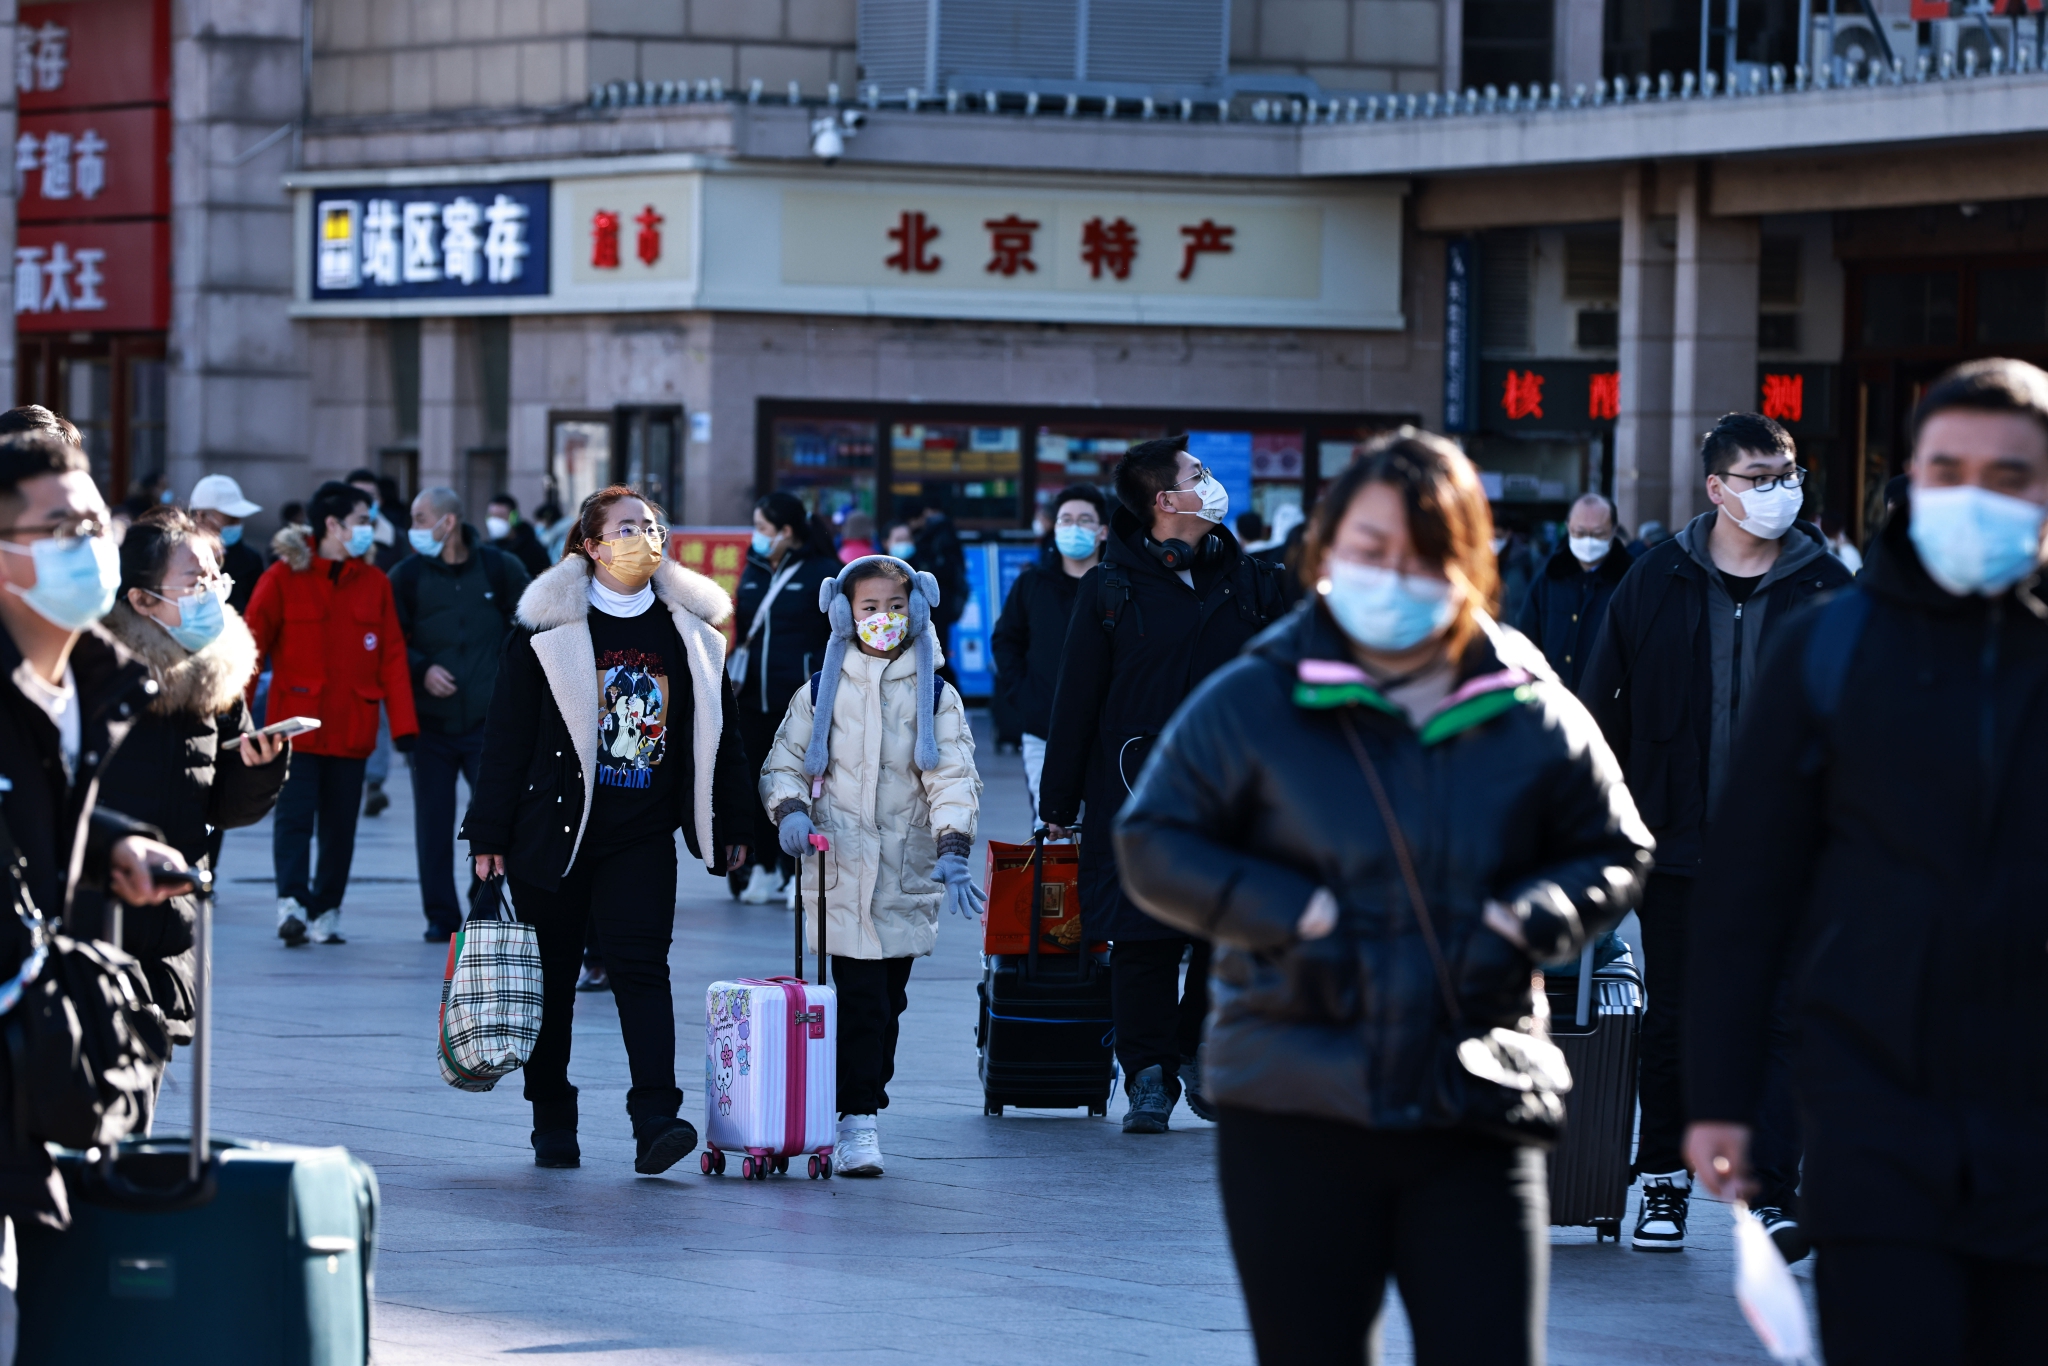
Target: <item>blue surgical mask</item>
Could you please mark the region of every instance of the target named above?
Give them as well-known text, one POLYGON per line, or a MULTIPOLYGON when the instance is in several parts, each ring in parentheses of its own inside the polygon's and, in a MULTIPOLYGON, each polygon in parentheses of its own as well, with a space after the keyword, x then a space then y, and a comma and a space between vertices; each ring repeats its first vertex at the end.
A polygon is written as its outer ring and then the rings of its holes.
POLYGON ((1969 485, 1912 490, 1910 497, 1909 537, 1930 577, 1946 591, 1957 596, 1998 594, 2032 572, 2040 562, 2041 532, 2048 510, 2039 504, 1969 485))
POLYGON ((1056 527, 1054 533, 1055 544, 1060 553, 1070 559, 1081 560, 1089 558, 1096 553, 1097 543, 1095 531, 1090 528, 1070 525, 1056 527))
POLYGON ((441 553, 443 542, 440 538, 435 537, 432 531, 418 528, 413 528, 408 530, 408 540, 414 551, 423 556, 437 556, 441 553))
POLYGON ((7 584, 47 621, 67 631, 82 631, 104 616, 113 606, 120 579, 119 552, 111 538, 102 536, 39 539, 26 549, 0 540, 0 549, 19 554, 32 554, 38 582, 26 590, 7 584))
POLYGON ((373 525, 365 523, 351 528, 345 554, 350 558, 359 558, 367 554, 372 548, 375 533, 373 525))
POLYGON ((894 557, 908 561, 915 553, 915 542, 892 542, 887 547, 887 553, 894 557))
POLYGON ((1447 628, 1456 614, 1460 597, 1447 581, 1404 574, 1388 569, 1332 559, 1318 589, 1334 619, 1350 638, 1368 649, 1392 652, 1408 650, 1447 628))
POLYGON ((773 551, 774 538, 756 529, 752 534, 751 539, 751 549, 754 554, 765 557, 773 551))
POLYGON ((233 546, 239 543, 242 539, 244 529, 242 525, 238 524, 224 527, 219 531, 219 538, 224 546, 233 546))
MULTIPOLYGON (((176 599, 180 614, 180 624, 174 627, 157 622, 180 646, 193 653, 201 651, 218 638, 224 628, 225 615, 222 600, 218 593, 208 589, 176 599)), ((152 594, 164 601, 173 601, 161 594, 152 594)))

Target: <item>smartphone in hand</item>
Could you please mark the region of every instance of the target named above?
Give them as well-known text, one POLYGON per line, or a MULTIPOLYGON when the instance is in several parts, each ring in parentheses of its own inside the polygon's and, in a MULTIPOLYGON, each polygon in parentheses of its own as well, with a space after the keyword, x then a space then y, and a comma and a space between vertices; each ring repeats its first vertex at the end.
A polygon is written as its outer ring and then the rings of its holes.
POLYGON ((277 737, 288 738, 306 732, 318 729, 324 724, 317 718, 298 716, 288 718, 255 731, 254 735, 260 737, 277 737))

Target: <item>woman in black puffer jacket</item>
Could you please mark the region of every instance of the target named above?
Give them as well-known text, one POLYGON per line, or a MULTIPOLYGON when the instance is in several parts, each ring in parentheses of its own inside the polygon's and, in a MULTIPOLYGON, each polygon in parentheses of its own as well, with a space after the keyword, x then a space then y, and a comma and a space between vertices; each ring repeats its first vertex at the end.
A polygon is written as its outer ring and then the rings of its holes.
POLYGON ((1631 909, 1653 848, 1597 726, 1529 642, 1488 618, 1496 593, 1489 508, 1470 461, 1443 439, 1406 429, 1374 444, 1324 495, 1303 558, 1310 600, 1205 682, 1164 732, 1115 828, 1127 891, 1154 918, 1218 942, 1203 1080, 1220 1113, 1219 1160, 1223 1201, 1260 1358, 1267 1366, 1362 1362, 1388 1273, 1397 1274, 1421 1362, 1486 1366, 1542 1359, 1549 1220, 1543 1151, 1476 1129, 1438 1101, 1433 1079, 1463 1032, 1494 1027, 1540 1034, 1531 977, 1537 963, 1568 958, 1631 909), (1401 829, 1443 962, 1440 974, 1367 772, 1376 772, 1401 829), (1312 1200, 1299 1185, 1304 1163, 1319 1174, 1312 1200))
MULTIPOLYGON (((121 594, 103 624, 118 641, 146 664, 160 691, 103 771, 100 802, 155 827, 193 866, 210 866, 214 848, 208 829, 222 830, 254 824, 270 812, 288 771, 284 740, 255 738, 243 692, 255 672, 257 654, 253 637, 226 600, 230 588, 220 576, 217 541, 175 508, 146 511, 126 532, 121 548, 121 594)), ((190 1042, 193 1013, 193 929, 197 909, 190 897, 177 897, 157 907, 123 907, 121 945, 140 960, 157 1006, 165 1013, 174 1042, 190 1042)), ((103 938, 111 933, 101 894, 81 889, 72 909, 74 935, 103 938)))

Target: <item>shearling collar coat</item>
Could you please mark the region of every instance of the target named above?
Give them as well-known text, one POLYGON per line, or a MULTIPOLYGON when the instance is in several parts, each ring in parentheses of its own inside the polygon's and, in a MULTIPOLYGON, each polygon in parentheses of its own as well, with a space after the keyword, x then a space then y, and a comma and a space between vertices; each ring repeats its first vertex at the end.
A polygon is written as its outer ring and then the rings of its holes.
MULTIPOLYGON (((474 855, 503 854, 514 875, 552 889, 572 866, 585 837, 596 775, 600 707, 595 656, 588 620, 592 566, 580 556, 570 556, 536 578, 521 597, 486 723, 482 774, 461 833, 474 855)), ((657 599, 667 608, 688 663, 693 711, 688 724, 690 782, 677 785, 690 805, 678 818, 691 851, 722 876, 725 845, 746 842, 754 820, 747 762, 731 718, 732 698, 724 676, 725 640, 717 627, 731 615, 731 598, 711 580, 666 560, 651 580, 657 599)))

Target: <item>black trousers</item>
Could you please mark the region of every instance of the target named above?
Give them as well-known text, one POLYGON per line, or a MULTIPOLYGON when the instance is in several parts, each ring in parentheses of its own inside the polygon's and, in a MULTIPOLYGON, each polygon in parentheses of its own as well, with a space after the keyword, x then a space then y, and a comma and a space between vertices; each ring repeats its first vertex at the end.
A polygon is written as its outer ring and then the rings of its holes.
POLYGON ((290 773, 278 797, 273 818, 273 865, 278 897, 296 899, 311 916, 340 908, 348 883, 361 804, 366 759, 299 753, 292 756, 290 773), (319 846, 317 877, 313 875, 312 845, 317 831, 319 846))
POLYGON ((1225 1107, 1220 1110, 1218 1148, 1221 1197, 1261 1366, 1356 1366, 1379 1361, 1380 1322, 1386 1279, 1394 1275, 1413 1331, 1418 1366, 1524 1366, 1543 1360, 1549 1247, 1546 1164, 1541 1151, 1448 1131, 1376 1131, 1336 1121, 1225 1107), (1303 1192, 1303 1162, 1317 1172, 1313 1197, 1303 1192))
MULTIPOLYGON (((1641 1044, 1640 1089, 1641 1118, 1636 1167, 1642 1173, 1667 1173, 1684 1168, 1682 1145, 1686 1120, 1683 1096, 1683 1017, 1686 1008, 1692 879, 1659 872, 1651 874, 1639 912, 1645 956, 1646 1005, 1641 1044)), ((1760 1186, 1754 1205, 1796 1209, 1802 1147, 1796 1101, 1792 1087, 1792 1040, 1789 978, 1781 983, 1773 1003, 1768 1057, 1751 1147, 1751 1166, 1760 1186)))
POLYGON ((873 960, 831 956, 831 976, 839 1004, 837 1047, 837 1109, 841 1115, 872 1115, 889 1105, 886 1087, 893 1078, 900 1018, 907 1005, 907 985, 914 959, 908 957, 873 960))
POLYGON ((1927 1244, 1828 1241, 1818 1245, 1815 1278, 1823 1348, 1830 1366, 1996 1366, 2040 1359, 2048 1338, 2048 1267, 1973 1258, 1927 1244))
MULTIPOLYGON (((772 699, 776 707, 766 712, 755 709, 744 696, 736 708, 738 727, 750 770, 757 774, 768 758, 773 741, 784 715, 788 698, 772 699)), ((751 803, 754 816, 748 866, 783 867, 786 872, 794 862, 780 854, 775 823, 756 799, 751 803)))
POLYGON ((1128 1084, 1139 1072, 1156 1064, 1162 1067, 1171 1094, 1179 1094, 1174 1088, 1181 1058, 1195 1057, 1209 1003, 1208 981, 1212 947, 1204 940, 1178 936, 1149 940, 1118 940, 1112 947, 1110 966, 1115 1052, 1128 1084), (1179 970, 1184 949, 1193 946, 1183 993, 1179 970))
POLYGON ((451 930, 460 926, 464 914, 455 876, 454 843, 458 776, 466 780, 473 796, 479 777, 484 738, 482 725, 463 735, 448 735, 421 730, 411 760, 416 852, 423 911, 429 926, 451 930))
POLYGON ((632 1119, 671 1118, 679 1114, 684 1094, 676 1085, 674 1017, 668 958, 673 933, 678 865, 672 840, 664 837, 597 854, 584 848, 558 888, 551 892, 517 877, 507 878, 518 917, 534 926, 543 970, 543 1020, 525 1075, 525 1098, 537 1104, 560 1103, 577 1095, 568 1078, 576 981, 590 926, 594 925, 617 1007, 631 1074, 626 1110, 632 1119))

